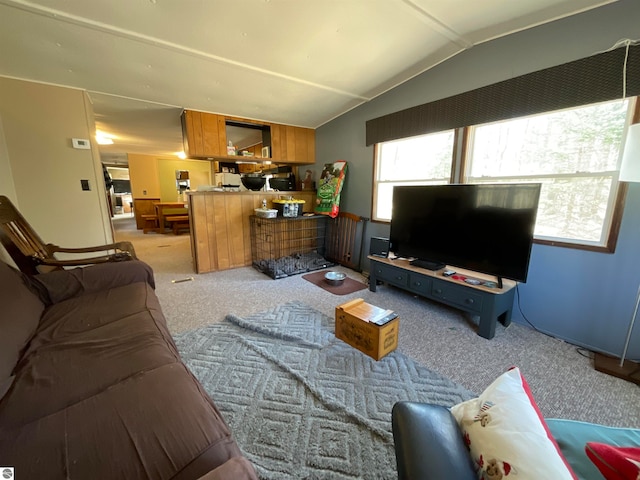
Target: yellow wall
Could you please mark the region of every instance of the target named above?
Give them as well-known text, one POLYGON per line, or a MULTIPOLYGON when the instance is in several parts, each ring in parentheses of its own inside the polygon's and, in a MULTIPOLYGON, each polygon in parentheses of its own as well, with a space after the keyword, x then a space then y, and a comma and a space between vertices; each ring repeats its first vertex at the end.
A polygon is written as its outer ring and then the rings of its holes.
POLYGON ((160 158, 152 155, 128 154, 129 168, 129 174, 131 183, 133 198, 159 198, 163 201, 169 202, 178 200, 178 191, 176 187, 176 170, 189 170, 191 185, 191 190, 195 190, 200 185, 211 185, 211 162, 202 160, 185 160, 166 158, 160 158))
POLYGON ((189 170, 190 184, 190 190, 196 190, 197 186, 205 184, 210 186, 211 166, 211 161, 193 160, 187 160, 158 158, 158 171, 161 197, 162 201, 176 201, 178 198, 178 191, 176 187, 176 170, 189 170), (203 182, 204 178, 207 181, 203 182))
POLYGON ((159 181, 157 160, 155 156, 129 153, 128 156, 129 172, 133 198, 161 198, 160 191, 160 185, 159 181))

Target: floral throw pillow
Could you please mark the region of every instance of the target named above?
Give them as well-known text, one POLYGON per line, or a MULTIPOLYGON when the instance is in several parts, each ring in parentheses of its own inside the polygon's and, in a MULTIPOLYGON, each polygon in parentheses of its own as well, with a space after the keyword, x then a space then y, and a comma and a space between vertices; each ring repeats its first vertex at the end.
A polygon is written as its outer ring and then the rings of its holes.
POLYGON ((559 480, 576 478, 561 453, 534 401, 529 388, 518 368, 513 368, 496 379, 479 397, 454 406, 451 410, 461 429, 476 468, 479 478, 486 480, 501 480, 550 479, 559 480))

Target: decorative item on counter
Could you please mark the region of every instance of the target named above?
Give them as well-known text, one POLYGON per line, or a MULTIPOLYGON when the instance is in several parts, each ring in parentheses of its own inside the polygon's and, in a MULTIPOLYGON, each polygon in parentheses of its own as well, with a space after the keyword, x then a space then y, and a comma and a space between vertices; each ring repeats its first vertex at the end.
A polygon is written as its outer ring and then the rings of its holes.
POLYGON ((228 142, 227 151, 227 155, 234 156, 236 155, 236 150, 234 146, 233 145, 232 141, 230 141, 228 142))
POLYGON ((277 209, 279 215, 286 217, 293 217, 302 216, 305 202, 305 200, 298 200, 291 197, 283 199, 276 199, 272 200, 273 205, 275 209, 277 209))
POLYGON ((333 163, 329 163, 325 164, 322 173, 317 192, 315 211, 318 214, 328 215, 332 218, 337 218, 339 211, 339 207, 340 197, 346 174, 347 168, 347 161, 340 160, 333 163))
POLYGON ((313 172, 310 170, 306 170, 304 179, 301 182, 301 190, 315 190, 315 183, 312 178, 313 172))

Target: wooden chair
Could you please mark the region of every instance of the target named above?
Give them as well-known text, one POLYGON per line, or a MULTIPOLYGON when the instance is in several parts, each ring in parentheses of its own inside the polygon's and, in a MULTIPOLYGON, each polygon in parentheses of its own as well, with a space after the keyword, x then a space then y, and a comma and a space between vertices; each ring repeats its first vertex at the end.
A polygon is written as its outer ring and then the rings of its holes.
POLYGON ((190 231, 189 215, 171 215, 165 217, 165 221, 171 223, 171 227, 174 235, 178 235, 180 230, 185 230, 190 231))
POLYGON ((365 223, 370 219, 346 212, 339 212, 338 217, 328 220, 328 229, 327 229, 325 258, 331 261, 361 272, 360 264, 360 260, 364 238, 365 223))
POLYGON ((159 233, 158 220, 158 216, 154 214, 142 214, 141 217, 144 223, 143 226, 143 234, 146 234, 150 232, 154 232, 159 233))
POLYGON ((81 248, 65 248, 50 244, 46 245, 6 196, 0 196, 0 241, 8 253, 21 271, 31 275, 40 273, 38 267, 51 267, 47 270, 58 269, 69 266, 78 266, 102 263, 137 259, 133 245, 129 242, 118 242, 100 246, 81 248), (84 254, 102 252, 102 255, 79 258, 68 258, 63 260, 56 258, 56 253, 73 254, 84 254))

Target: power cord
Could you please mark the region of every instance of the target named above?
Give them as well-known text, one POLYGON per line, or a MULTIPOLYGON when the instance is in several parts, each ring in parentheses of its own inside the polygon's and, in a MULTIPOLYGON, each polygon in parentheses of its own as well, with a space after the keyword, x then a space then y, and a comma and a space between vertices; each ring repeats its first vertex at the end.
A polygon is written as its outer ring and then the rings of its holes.
MULTIPOLYGON (((559 339, 552 335, 541 330, 537 327, 527 318, 522 309, 520 295, 519 284, 516 284, 516 295, 517 297, 518 309, 523 318, 534 330, 547 336, 551 338, 557 339, 563 341, 563 339, 559 339)), ((576 352, 580 355, 586 358, 593 359, 596 352, 583 347, 576 347, 576 352)), ((630 360, 633 361, 638 361, 636 360, 630 360)))

